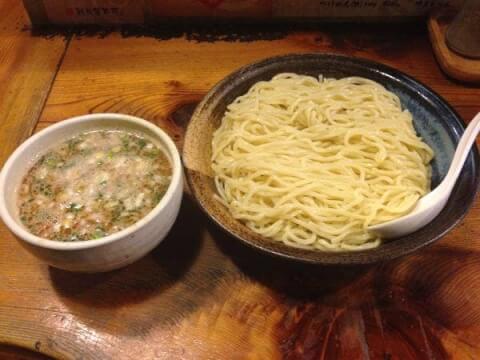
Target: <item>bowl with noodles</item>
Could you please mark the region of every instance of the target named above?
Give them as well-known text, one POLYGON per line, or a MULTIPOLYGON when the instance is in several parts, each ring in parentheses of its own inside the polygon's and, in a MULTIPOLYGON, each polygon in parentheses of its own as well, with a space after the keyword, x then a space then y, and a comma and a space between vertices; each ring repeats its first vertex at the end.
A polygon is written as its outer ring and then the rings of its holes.
POLYGON ((367 228, 372 225, 395 219, 409 213, 419 199, 438 185, 447 172, 457 143, 464 129, 464 124, 458 115, 442 98, 427 87, 405 74, 390 67, 362 59, 326 54, 302 54, 270 58, 241 68, 218 83, 196 108, 186 132, 183 156, 187 179, 194 196, 207 215, 224 230, 249 246, 274 255, 310 263, 327 264, 363 264, 386 260, 410 253, 442 237, 462 219, 473 202, 479 179, 479 157, 476 148, 471 151, 460 178, 444 210, 429 224, 415 233, 396 239, 383 240, 367 228))

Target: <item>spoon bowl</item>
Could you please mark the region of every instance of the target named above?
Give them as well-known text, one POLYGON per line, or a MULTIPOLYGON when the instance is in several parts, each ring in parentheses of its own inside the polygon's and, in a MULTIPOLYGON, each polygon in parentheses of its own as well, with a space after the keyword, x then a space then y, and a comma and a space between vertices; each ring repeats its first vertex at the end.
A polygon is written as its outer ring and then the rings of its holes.
POLYGON ((432 191, 420 199, 415 207, 409 214, 394 220, 368 227, 369 229, 384 239, 395 238, 410 234, 420 229, 432 221, 441 211, 445 206, 450 196, 454 186, 460 174, 464 164, 471 149, 480 130, 480 113, 478 113, 471 121, 465 130, 459 142, 449 169, 443 181, 432 191))

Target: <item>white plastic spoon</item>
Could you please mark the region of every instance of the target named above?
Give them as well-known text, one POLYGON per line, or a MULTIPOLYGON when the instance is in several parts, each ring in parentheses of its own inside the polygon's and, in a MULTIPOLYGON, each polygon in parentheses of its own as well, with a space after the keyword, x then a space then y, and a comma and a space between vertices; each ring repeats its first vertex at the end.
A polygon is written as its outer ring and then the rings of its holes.
POLYGON ((441 183, 432 191, 420 199, 415 207, 409 214, 394 220, 371 226, 368 229, 385 239, 399 237, 410 234, 426 225, 436 217, 444 207, 459 176, 471 148, 475 141, 477 136, 480 131, 480 113, 478 113, 469 124, 465 130, 459 142, 447 174, 441 183))

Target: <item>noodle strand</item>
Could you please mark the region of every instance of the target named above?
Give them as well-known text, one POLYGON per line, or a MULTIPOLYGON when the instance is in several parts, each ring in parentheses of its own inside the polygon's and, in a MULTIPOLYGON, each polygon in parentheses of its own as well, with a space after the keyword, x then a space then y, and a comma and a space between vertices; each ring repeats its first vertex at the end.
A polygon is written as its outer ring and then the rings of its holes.
POLYGON ((368 226, 397 218, 411 211, 420 197, 430 190, 430 163, 434 151, 416 135, 411 114, 402 108, 399 98, 374 81, 358 77, 338 79, 317 78, 283 72, 269 81, 258 82, 245 94, 234 100, 228 107, 221 124, 214 134, 212 142, 212 163, 219 200, 228 208, 234 217, 259 234, 295 247, 325 251, 348 251, 375 248, 381 240, 367 230, 368 226))

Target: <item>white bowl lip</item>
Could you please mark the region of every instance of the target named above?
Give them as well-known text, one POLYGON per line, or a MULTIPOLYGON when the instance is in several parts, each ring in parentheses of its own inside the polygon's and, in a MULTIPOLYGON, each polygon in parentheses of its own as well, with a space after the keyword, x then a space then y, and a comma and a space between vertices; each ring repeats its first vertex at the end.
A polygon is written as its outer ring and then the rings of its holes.
POLYGON ((20 239, 30 244, 35 246, 53 250, 80 250, 94 248, 115 242, 126 237, 130 236, 138 230, 154 220, 157 216, 172 200, 177 187, 182 183, 182 165, 180 156, 177 148, 172 139, 160 128, 144 119, 130 115, 114 113, 97 113, 72 117, 61 121, 42 130, 30 137, 18 147, 10 156, 6 162, 0 174, 0 217, 11 231, 20 239), (104 119, 118 120, 121 128, 121 122, 134 123, 152 131, 159 137, 170 156, 172 164, 172 173, 171 180, 166 192, 158 204, 144 217, 135 223, 120 231, 99 239, 75 242, 63 242, 47 239, 33 235, 17 224, 6 207, 5 200, 5 186, 8 179, 7 175, 22 153, 38 140, 46 136, 60 128, 67 127, 89 121, 104 119))

